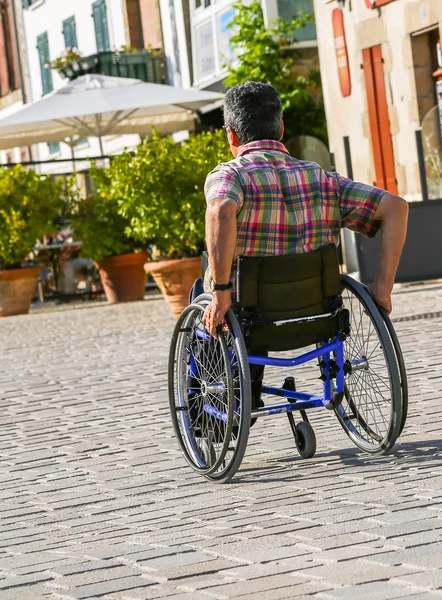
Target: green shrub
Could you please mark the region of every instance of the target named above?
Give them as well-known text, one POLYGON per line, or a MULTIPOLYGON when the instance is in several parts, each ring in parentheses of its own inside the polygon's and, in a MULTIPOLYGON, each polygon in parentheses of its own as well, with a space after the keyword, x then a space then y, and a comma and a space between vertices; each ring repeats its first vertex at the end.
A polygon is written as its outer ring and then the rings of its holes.
POLYGON ((162 138, 156 131, 152 136, 139 146, 136 154, 132 156, 124 156, 114 162, 115 180, 114 192, 118 195, 121 213, 129 220, 128 232, 136 239, 149 241, 155 245, 162 255, 170 257, 187 257, 199 255, 204 248, 205 230, 205 208, 204 185, 207 174, 219 163, 232 158, 224 131, 219 131, 214 133, 206 132, 193 135, 182 145, 175 143, 170 137, 162 138))
POLYGON ((62 183, 59 181, 52 183, 49 177, 39 175, 33 169, 26 170, 20 165, 13 168, 0 170, 0 269, 20 267, 31 251, 37 240, 54 230, 54 221, 63 208, 62 189, 62 183))
POLYGON ((149 245, 154 245, 163 257, 189 257, 199 255, 204 248, 205 230, 205 208, 204 185, 207 174, 220 162, 230 160, 231 156, 225 133, 220 131, 214 133, 206 132, 193 135, 182 145, 175 143, 171 137, 163 137, 157 132, 142 142, 134 152, 126 152, 114 158, 109 168, 94 173, 98 193, 81 203, 75 226, 78 235, 84 242, 82 253, 91 256, 96 260, 109 255, 144 248, 149 245))
POLYGON ((76 238, 83 241, 81 254, 90 257, 98 262, 109 256, 134 252, 145 248, 143 244, 127 235, 128 223, 127 219, 120 214, 118 197, 111 193, 112 187, 111 169, 93 169, 92 174, 96 189, 94 194, 84 199, 78 196, 74 199, 72 209, 72 225, 75 232, 76 238))

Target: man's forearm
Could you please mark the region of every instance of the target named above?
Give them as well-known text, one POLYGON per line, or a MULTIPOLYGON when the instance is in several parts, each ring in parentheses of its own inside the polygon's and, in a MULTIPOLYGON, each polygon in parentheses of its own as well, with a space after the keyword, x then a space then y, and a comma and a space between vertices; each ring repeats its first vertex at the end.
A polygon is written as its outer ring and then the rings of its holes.
POLYGON ((380 262, 376 279, 379 284, 392 289, 399 264, 406 236, 408 216, 408 206, 406 202, 398 197, 394 196, 390 196, 384 206, 381 215, 381 253, 380 262))
POLYGON ((218 200, 216 199, 210 202, 206 212, 206 239, 212 278, 215 283, 223 284, 229 282, 231 269, 237 241, 236 202, 229 200, 218 200))

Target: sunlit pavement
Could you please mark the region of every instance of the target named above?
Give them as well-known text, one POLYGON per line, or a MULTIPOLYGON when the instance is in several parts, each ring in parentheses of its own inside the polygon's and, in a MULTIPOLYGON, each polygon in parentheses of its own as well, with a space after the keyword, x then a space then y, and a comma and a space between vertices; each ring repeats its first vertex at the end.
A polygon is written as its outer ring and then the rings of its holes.
MULTIPOLYGON (((315 411, 311 420, 317 434, 318 450, 314 459, 302 460, 297 453, 287 419, 283 415, 259 421, 252 431, 246 458, 233 484, 215 485, 193 473, 182 459, 170 425, 167 395, 167 353, 174 318, 160 296, 128 305, 73 305, 54 310, 34 309, 30 315, 0 320, 0 392, 1 410, 0 451, 0 537, 0 600, 81 599, 101 598, 111 600, 254 598, 261 600, 292 598, 351 599, 442 598, 442 366, 442 284, 403 287, 396 291, 394 315, 409 371, 410 405, 408 424, 393 453, 386 457, 370 457, 355 449, 330 411, 315 411)), ((294 370, 299 390, 319 384, 314 366, 294 370)))

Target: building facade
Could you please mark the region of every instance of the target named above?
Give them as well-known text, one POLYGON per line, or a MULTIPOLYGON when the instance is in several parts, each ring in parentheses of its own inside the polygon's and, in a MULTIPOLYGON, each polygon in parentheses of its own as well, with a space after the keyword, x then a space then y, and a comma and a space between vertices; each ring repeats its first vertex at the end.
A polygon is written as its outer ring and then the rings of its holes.
POLYGON ((22 99, 20 79, 18 53, 17 32, 15 10, 15 6, 12 0, 0 0, 0 110, 22 99))
MULTIPOLYGON (((234 0, 160 0, 162 21, 170 81, 185 87, 194 87, 216 91, 222 91, 222 83, 227 74, 226 64, 235 58, 229 41, 234 32, 230 24, 235 15, 234 0)), ((269 24, 279 16, 289 20, 304 12, 313 15, 313 0, 261 0, 265 20, 269 24)), ((305 52, 307 59, 317 57, 316 23, 312 22, 298 32, 298 47, 305 52)))
MULTIPOLYGON (((19 109, 27 102, 28 94, 23 67, 24 55, 22 47, 22 41, 20 17, 21 5, 14 0, 0 0, 0 114, 6 116, 19 109)), ((29 159, 29 148, 15 148, 0 157, 5 162, 11 162, 29 159)))
MULTIPOLYGON (((162 49, 162 39, 158 0, 77 0, 73 3, 56 0, 14 0, 0 0, 1 15, 0 26, 0 118, 7 115, 7 110, 17 110, 25 103, 37 101, 65 85, 68 79, 63 78, 59 71, 49 68, 49 64, 62 55, 69 48, 73 48, 85 57, 97 54, 104 57, 109 63, 113 62, 112 54, 124 46, 140 49, 147 47, 162 49), (12 37, 13 32, 17 33, 18 44, 12 37)), ((41 161, 72 158, 72 150, 69 144, 59 142, 34 146, 30 152, 26 149, 13 149, 0 153, 0 162, 5 163, 29 160, 31 153, 33 160, 41 161)), ((95 138, 68 140, 77 158, 100 155, 99 143, 95 138)), ((110 154, 119 153, 123 148, 139 143, 139 135, 104 138, 104 152, 110 154)), ((71 170, 71 162, 41 166, 43 172, 65 172, 71 170)))
MULTIPOLYGON (((81 55, 88 56, 100 52, 108 52, 130 44, 127 15, 120 0, 78 0, 74 3, 59 2, 58 0, 23 0, 23 26, 29 73, 30 98, 35 102, 65 85, 65 81, 57 70, 48 68, 49 63, 64 53, 67 48, 76 48, 81 55)), ((68 143, 56 142, 34 146, 34 159, 42 160, 67 159, 73 155, 68 143)), ((98 142, 95 138, 77 140, 74 149, 76 157, 100 155, 98 142)), ((69 162, 43 166, 41 171, 66 172, 72 167, 69 162)), ((105 140, 105 152, 111 153, 122 146, 122 139, 105 140)), ((124 140, 127 144, 133 140, 124 140)))
POLYGON ((350 156, 355 179, 374 184, 404 196, 409 201, 422 199, 416 132, 422 128, 427 174, 430 179, 430 196, 442 198, 439 180, 442 179, 440 143, 441 120, 439 121, 436 83, 437 71, 442 65, 440 46, 442 27, 442 0, 340 0, 339 4, 333 0, 315 0, 316 23, 318 34, 320 63, 331 151, 335 154, 337 169, 346 173, 350 156), (435 165, 430 165, 433 156, 435 165))

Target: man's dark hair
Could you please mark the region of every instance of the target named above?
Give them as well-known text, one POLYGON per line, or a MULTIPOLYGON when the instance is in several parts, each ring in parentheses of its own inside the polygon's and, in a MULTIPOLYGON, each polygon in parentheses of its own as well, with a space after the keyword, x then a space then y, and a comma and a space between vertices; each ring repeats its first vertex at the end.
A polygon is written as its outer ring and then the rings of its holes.
POLYGON ((242 144, 265 139, 280 140, 283 115, 281 102, 279 93, 272 85, 250 81, 232 87, 226 92, 224 100, 224 118, 225 126, 231 127, 236 133, 242 144))

